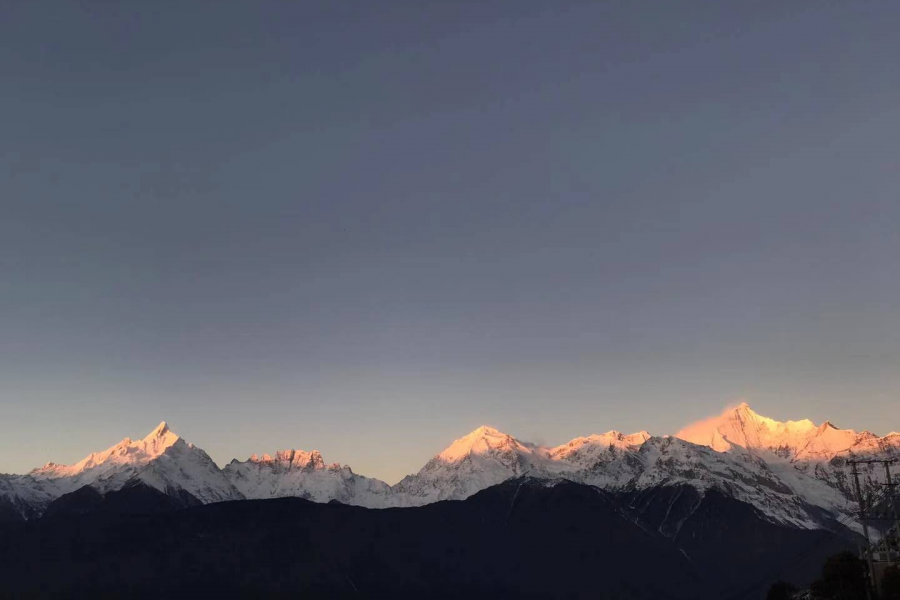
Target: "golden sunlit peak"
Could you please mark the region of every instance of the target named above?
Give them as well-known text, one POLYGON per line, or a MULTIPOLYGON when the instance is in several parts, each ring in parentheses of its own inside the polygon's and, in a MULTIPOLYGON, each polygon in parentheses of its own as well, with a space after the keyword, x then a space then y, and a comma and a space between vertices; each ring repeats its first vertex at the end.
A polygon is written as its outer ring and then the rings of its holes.
POLYGON ((159 425, 153 430, 150 435, 162 436, 169 432, 169 428, 166 421, 161 421, 159 425))
MULTIPOLYGON (((178 435, 171 431, 166 421, 161 421, 159 425, 144 438, 142 442, 156 445, 160 444, 169 445, 179 439, 178 435)), ((131 443, 130 439, 127 443, 131 443)))
POLYGON ((504 435, 500 431, 493 427, 487 425, 483 425, 472 431, 469 435, 486 435, 504 435))
POLYGON ((456 440, 446 449, 437 456, 443 460, 452 462, 460 459, 470 454, 484 454, 498 448, 516 447, 520 445, 513 437, 487 425, 482 425, 465 436, 456 440))
POLYGON ((749 450, 771 452, 783 457, 788 456, 796 460, 828 460, 837 454, 852 448, 859 448, 860 444, 875 448, 882 438, 870 432, 858 433, 851 429, 840 429, 828 420, 817 426, 811 419, 780 421, 754 413, 745 401, 735 408, 726 409, 722 414, 696 422, 679 431, 675 436, 690 442, 708 446, 718 451, 727 451, 737 447, 749 450))
POLYGON ((51 479, 78 475, 86 471, 101 473, 112 470, 122 465, 144 465, 163 454, 171 447, 180 441, 180 437, 170 430, 166 422, 163 421, 143 439, 135 441, 127 437, 117 444, 101 452, 94 452, 79 462, 73 465, 63 465, 51 463, 40 469, 34 470, 32 474, 51 479))
POLYGON ((731 408, 727 408, 723 413, 723 415, 730 413, 738 415, 743 415, 753 417, 758 417, 765 418, 758 413, 752 409, 748 402, 742 400, 738 405, 731 408))
MULTIPOLYGON (((261 456, 255 453, 249 457, 247 462, 259 464, 280 465, 284 467, 289 467, 313 469, 324 469, 326 466, 323 458, 321 454, 318 450, 306 451, 294 449, 276 451, 274 458, 271 454, 266 453, 261 456)), ((332 466, 340 467, 339 463, 334 463, 332 466)))

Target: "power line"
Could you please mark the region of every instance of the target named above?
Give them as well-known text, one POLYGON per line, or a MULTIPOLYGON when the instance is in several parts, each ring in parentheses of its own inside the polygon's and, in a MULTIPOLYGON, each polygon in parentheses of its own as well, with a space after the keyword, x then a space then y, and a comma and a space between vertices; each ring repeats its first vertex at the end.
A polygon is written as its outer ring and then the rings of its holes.
MULTIPOLYGON (((740 600, 749 596, 753 592, 770 584, 772 580, 772 575, 764 575, 748 586, 743 589, 736 592, 732 595, 728 596, 729 589, 722 593, 723 598, 731 598, 734 600, 740 600)), ((796 554, 790 561, 783 565, 781 569, 775 573, 776 577, 781 575, 785 570, 809 557, 817 548, 820 542, 814 542, 807 547, 796 554)), ((839 526, 847 527, 854 519, 854 515, 851 513, 845 515, 841 518, 834 521, 839 526)), ((821 528, 838 537, 841 535, 834 529, 823 525, 821 528)), ((878 493, 884 493, 880 489, 878 493)))
MULTIPOLYGON (((852 459, 847 461, 851 466, 859 509, 860 518, 863 528, 866 541, 866 549, 865 553, 870 583, 866 590, 867 599, 871 597, 870 589, 875 589, 875 573, 873 557, 873 548, 868 525, 871 513, 870 508, 875 503, 870 500, 868 504, 862 494, 859 479, 860 472, 857 465, 864 464, 868 465, 877 464, 882 464, 885 470, 886 483, 882 484, 885 493, 889 493, 893 511, 893 518, 888 518, 898 525, 898 534, 900 534, 900 522, 897 517, 896 500, 893 493, 893 485, 889 466, 894 463, 894 459, 852 459)), ((888 531, 879 542, 883 541, 890 533, 890 527, 888 531)), ((892 556, 888 547, 888 558, 891 563, 892 556)), ((880 516, 875 519, 881 520, 880 516)))
POLYGON ((867 600, 871 600, 871 584, 874 583, 874 566, 872 556, 872 547, 868 524, 868 519, 865 500, 862 495, 859 478, 859 471, 857 467, 858 462, 850 459, 849 463, 852 467, 852 472, 859 509, 860 520, 862 524, 864 535, 866 542, 866 549, 865 553, 868 570, 869 585, 866 586, 866 596, 867 600))

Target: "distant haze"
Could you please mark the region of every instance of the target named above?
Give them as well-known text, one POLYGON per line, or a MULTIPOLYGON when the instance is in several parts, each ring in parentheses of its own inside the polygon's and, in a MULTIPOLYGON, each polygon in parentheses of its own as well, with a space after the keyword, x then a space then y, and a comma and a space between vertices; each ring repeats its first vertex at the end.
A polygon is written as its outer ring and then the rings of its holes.
POLYGON ((900 430, 900 185, 900 63, 896 59, 900 4, 884 2, 406 2, 74 2, 7 2, 0 32, 0 472, 24 472, 49 461, 73 463, 126 437, 140 438, 162 419, 221 463, 283 448, 319 449, 327 462, 349 463, 357 472, 394 482, 479 424, 550 445, 609 429, 666 434, 745 399, 763 415, 883 432, 900 430))

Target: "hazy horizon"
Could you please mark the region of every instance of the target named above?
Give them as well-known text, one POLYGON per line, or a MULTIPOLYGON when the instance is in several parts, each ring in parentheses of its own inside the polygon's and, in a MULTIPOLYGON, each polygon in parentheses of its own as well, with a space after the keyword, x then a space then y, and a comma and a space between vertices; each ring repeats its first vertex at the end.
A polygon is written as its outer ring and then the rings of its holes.
POLYGON ((221 461, 292 447, 321 450, 326 460, 390 482, 417 469, 450 441, 483 424, 541 444, 609 430, 669 433, 745 398, 759 413, 783 420, 804 418, 883 433, 900 429, 900 265, 897 141, 900 137, 900 63, 895 58, 900 3, 571 2, 346 4, 330 2, 124 2, 10 2, 0 26, 1 115, 0 157, 0 472, 23 473, 48 461, 72 462, 127 437, 143 435, 161 420, 221 461))

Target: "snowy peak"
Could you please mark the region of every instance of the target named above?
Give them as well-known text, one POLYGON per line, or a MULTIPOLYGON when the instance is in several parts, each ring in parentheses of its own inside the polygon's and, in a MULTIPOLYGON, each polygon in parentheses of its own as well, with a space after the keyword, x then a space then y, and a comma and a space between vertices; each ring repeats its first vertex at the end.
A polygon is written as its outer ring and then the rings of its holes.
MULTIPOLYGON (((323 457, 319 451, 315 450, 308 452, 301 450, 291 449, 285 450, 277 451, 274 457, 268 454, 263 454, 261 458, 257 453, 252 455, 246 462, 261 465, 277 466, 286 469, 293 469, 320 470, 326 468, 323 457)), ((341 467, 336 464, 332 466, 341 467)))
POLYGON ((720 415, 694 423, 678 432, 675 437, 698 444, 708 446, 720 452, 729 451, 734 445, 749 449, 769 449, 788 448, 793 451, 802 448, 810 437, 815 434, 817 428, 815 424, 808 420, 780 422, 756 413, 744 402, 736 407, 727 409, 720 415))
POLYGON ((406 477, 393 489, 412 505, 447 499, 463 499, 476 492, 511 478, 526 475, 544 478, 572 477, 584 479, 578 474, 621 458, 624 453, 634 453, 651 435, 645 431, 628 435, 615 431, 578 438, 556 448, 548 448, 521 441, 492 427, 482 426, 454 442, 425 465, 417 474, 406 477))
POLYGON ((145 441, 156 439, 166 438, 167 436, 174 435, 171 431, 166 421, 162 421, 159 425, 144 438, 145 441))
MULTIPOLYGON (((72 466, 50 463, 28 475, 0 477, 0 500, 16 503, 24 517, 39 516, 54 499, 88 485, 104 494, 138 481, 186 501, 206 503, 247 498, 259 499, 292 496, 319 502, 335 501, 368 507, 415 506, 441 500, 461 499, 514 477, 530 476, 546 480, 567 479, 608 489, 637 490, 687 484, 701 492, 713 488, 755 506, 775 521, 806 527, 818 527, 817 509, 844 519, 854 496, 847 485, 846 461, 830 459, 843 452, 900 458, 900 433, 879 437, 871 433, 839 429, 829 422, 818 425, 808 420, 781 422, 759 414, 744 403, 683 429, 676 437, 651 437, 647 431, 626 434, 615 430, 579 437, 554 448, 524 442, 491 426, 482 426, 456 440, 421 468, 394 486, 353 473, 350 467, 326 464, 320 452, 291 449, 233 462, 221 470, 204 451, 184 441, 163 422, 137 442, 128 438, 103 452, 94 453, 72 466)), ((866 479, 866 487, 881 489, 878 481, 866 479)))
POLYGON ((163 422, 141 440, 137 441, 126 438, 119 443, 101 452, 92 453, 74 465, 59 465, 51 462, 41 468, 30 472, 33 477, 51 479, 63 477, 72 477, 90 471, 97 471, 99 476, 123 466, 138 466, 146 464, 160 456, 179 441, 180 437, 169 429, 167 423, 163 422))
POLYGON ((170 495, 178 495, 182 502, 209 502, 239 499, 243 497, 225 477, 213 460, 202 450, 186 442, 170 430, 166 422, 162 422, 142 439, 135 441, 128 438, 101 452, 94 452, 72 466, 50 463, 28 475, 15 477, 16 487, 14 496, 31 498, 34 514, 39 514, 56 498, 89 486, 102 494, 120 489, 134 482, 141 482, 170 495))
POLYGON ((727 409, 720 415, 696 422, 678 432, 676 437, 696 444, 708 446, 717 451, 725 452, 737 447, 755 451, 767 451, 791 460, 829 460, 840 453, 852 451, 870 451, 864 446, 871 446, 890 437, 880 438, 867 431, 859 433, 850 429, 840 429, 827 420, 819 426, 807 419, 781 422, 759 414, 752 410, 747 403, 742 403, 736 407, 727 409))
POLYGON ((215 463, 203 450, 185 442, 170 432, 164 431, 153 440, 163 444, 163 440, 171 441, 173 435, 175 440, 158 456, 136 470, 133 478, 168 494, 177 493, 187 493, 201 503, 243 499, 243 495, 231 484, 215 463))
POLYGON ((157 456, 161 455, 166 449, 174 445, 180 438, 179 436, 170 430, 167 423, 163 421, 149 434, 140 442, 145 451, 148 455, 157 456))
POLYGON ((637 449, 652 436, 644 430, 631 434, 624 434, 615 430, 601 434, 594 434, 584 437, 576 438, 562 445, 548 449, 549 457, 555 460, 574 460, 580 456, 591 455, 610 450, 624 450, 637 449))
POLYGON ((586 437, 576 438, 570 441, 567 445, 569 446, 580 443, 599 444, 622 448, 628 448, 641 445, 651 437, 650 433, 644 430, 631 434, 624 434, 616 430, 612 430, 602 434, 593 434, 586 437))
POLYGON ((499 452, 531 452, 531 446, 520 442, 511 436, 489 426, 481 426, 465 436, 456 440, 447 448, 435 457, 444 463, 455 463, 471 455, 490 455, 499 452))
POLYGON ((545 451, 530 444, 524 443, 492 427, 483 426, 454 441, 451 445, 431 459, 417 474, 408 476, 394 487, 394 491, 405 497, 410 504, 422 504, 440 500, 465 498, 476 492, 506 480, 529 472, 536 467, 545 451))
POLYGON ((247 499, 261 499, 283 497, 299 497, 318 502, 327 502, 334 500, 344 503, 372 507, 384 507, 390 505, 392 491, 389 485, 381 481, 354 474, 350 468, 337 463, 326 465, 320 452, 316 450, 309 452, 291 449, 276 452, 274 457, 268 454, 251 456, 246 462, 234 460, 223 469, 223 476, 247 499))

